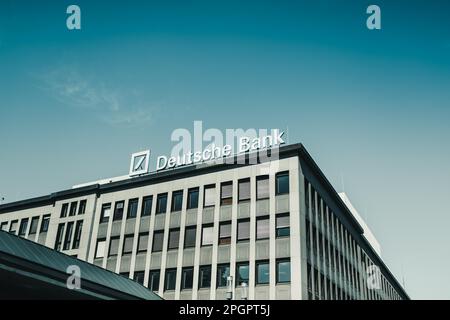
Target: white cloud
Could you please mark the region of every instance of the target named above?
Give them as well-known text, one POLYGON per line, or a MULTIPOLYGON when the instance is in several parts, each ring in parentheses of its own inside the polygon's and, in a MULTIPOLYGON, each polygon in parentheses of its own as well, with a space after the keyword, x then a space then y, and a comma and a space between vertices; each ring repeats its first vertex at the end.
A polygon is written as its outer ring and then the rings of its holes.
POLYGON ((156 105, 149 105, 142 102, 139 92, 135 89, 128 93, 124 93, 124 89, 109 86, 89 75, 81 75, 76 68, 71 68, 65 67, 52 70, 38 77, 43 90, 47 91, 51 96, 59 101, 62 106, 71 106, 89 114, 108 124, 115 126, 138 126, 148 124, 152 122, 155 111, 159 107, 156 105))

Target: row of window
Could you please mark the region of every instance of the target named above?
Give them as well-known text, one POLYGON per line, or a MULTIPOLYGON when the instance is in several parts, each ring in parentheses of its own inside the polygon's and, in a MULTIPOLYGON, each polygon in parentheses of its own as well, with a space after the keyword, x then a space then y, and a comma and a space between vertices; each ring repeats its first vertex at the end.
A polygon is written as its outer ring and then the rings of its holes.
POLYGON ((64 250, 77 249, 79 248, 81 237, 83 224, 83 220, 76 221, 72 221, 65 223, 60 223, 58 226, 55 244, 54 249, 58 251, 64 250))
MULTIPOLYGON (((10 223, 7 221, 0 223, 0 230, 4 231, 8 231, 13 234, 16 234, 18 230, 18 235, 23 237, 27 235, 27 230, 28 230, 28 235, 33 235, 37 233, 38 228, 39 224, 40 216, 36 216, 31 218, 25 218, 21 219, 19 225, 19 220, 12 220, 10 223), (10 228, 8 230, 8 223, 10 228), (29 231, 28 227, 29 225, 29 231)), ((40 228, 40 233, 47 232, 48 230, 50 219, 50 214, 42 216, 42 220, 40 228)))
MULTIPOLYGON (((269 284, 270 280, 270 267, 268 259, 261 261, 256 261, 255 266, 255 283, 260 285, 269 284)), ((276 283, 289 283, 291 276, 290 259, 276 259, 276 283)), ((211 287, 212 274, 211 271, 211 265, 204 265, 199 267, 198 282, 198 288, 202 289, 211 287)), ((236 264, 236 276, 235 285, 239 286, 243 283, 249 283, 249 262, 240 262, 236 264)), ((194 267, 184 267, 181 271, 181 290, 189 290, 193 288, 194 271, 194 267)), ((227 279, 230 274, 230 264, 218 264, 217 268, 216 287, 227 287, 227 279)), ((165 269, 164 287, 164 291, 175 290, 176 284, 177 272, 177 268, 165 269)), ((148 284, 148 288, 153 291, 159 291, 160 274, 160 270, 150 270, 148 284)), ((134 280, 144 285, 144 271, 134 272, 134 280)), ((128 273, 123 275, 128 276, 128 273)))
MULTIPOLYGON (((114 222, 123 218, 125 203, 123 200, 115 203, 113 212, 111 211, 112 207, 111 203, 103 204, 101 212, 100 223, 108 222, 112 214, 114 222)), ((260 200, 269 198, 269 176, 264 175, 256 177, 256 192, 257 200, 260 200)), ((289 172, 281 172, 276 175, 276 181, 275 190, 276 195, 280 195, 289 193, 289 172)), ((220 188, 221 205, 228 205, 232 204, 232 191, 233 185, 231 181, 221 183, 220 188)), ((250 178, 238 180, 238 201, 246 201, 250 200, 250 178)), ((207 184, 204 188, 203 207, 210 207, 215 205, 216 193, 216 186, 207 184)), ((199 196, 199 187, 188 189, 187 200, 187 209, 191 209, 198 208, 199 196)), ((171 212, 182 211, 183 201, 183 190, 172 192, 171 212)), ((157 194, 155 214, 167 213, 168 193, 157 194)), ((141 216, 150 216, 152 208, 153 196, 148 196, 143 198, 143 203, 141 211, 141 216)), ((127 218, 135 218, 137 215, 139 199, 135 198, 128 201, 127 218)), ((65 210, 67 211, 67 205, 65 210)))
POLYGON ((77 207, 78 209, 78 215, 81 215, 85 213, 86 207, 86 200, 81 200, 79 203, 79 207, 77 201, 71 202, 69 207, 69 203, 66 203, 62 204, 60 216, 62 218, 69 216, 75 216, 77 213, 77 207))
MULTIPOLYGON (((276 215, 275 232, 277 238, 290 236, 290 227, 289 214, 285 213, 276 215)), ((270 235, 269 220, 269 216, 265 216, 256 218, 256 240, 268 239, 270 235)), ((237 221, 237 242, 250 240, 250 219, 241 219, 237 221)), ((219 245, 231 244, 231 221, 226 221, 219 224, 219 228, 218 241, 219 245)), ((201 239, 201 246, 207 246, 212 245, 215 237, 213 224, 206 224, 202 226, 201 239)), ((196 247, 197 226, 189 226, 185 228, 184 243, 184 248, 196 247)), ((164 230, 158 230, 153 233, 152 252, 159 252, 163 250, 164 230)), ((179 248, 180 228, 169 229, 168 250, 179 248)), ((110 243, 108 251, 108 256, 114 256, 118 255, 120 236, 115 236, 110 238, 110 243)), ((137 253, 144 252, 147 250, 149 233, 141 233, 138 237, 137 253)), ((122 254, 131 254, 134 238, 134 234, 124 235, 124 241, 122 254)), ((106 238, 98 239, 95 258, 103 258, 105 254, 106 244, 106 238)))

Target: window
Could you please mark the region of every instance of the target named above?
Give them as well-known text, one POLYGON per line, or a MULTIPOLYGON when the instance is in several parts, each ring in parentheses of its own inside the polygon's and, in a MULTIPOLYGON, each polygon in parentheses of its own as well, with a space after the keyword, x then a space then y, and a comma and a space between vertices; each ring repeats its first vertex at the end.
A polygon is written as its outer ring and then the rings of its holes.
POLYGON ((183 195, 183 191, 177 191, 172 193, 172 199, 171 210, 172 212, 177 211, 181 211, 182 209, 183 195))
POLYGON ((85 213, 86 207, 86 200, 81 200, 80 203, 78 213, 78 215, 81 215, 85 213))
POLYGON ((148 196, 143 198, 143 202, 141 216, 149 216, 151 215, 152 203, 153 198, 152 196, 148 196))
POLYGON ((108 222, 111 214, 111 205, 110 203, 108 204, 104 204, 102 207, 101 215, 100 219, 100 223, 108 222))
POLYGON ((113 221, 121 220, 123 218, 124 206, 124 201, 118 201, 120 202, 116 202, 114 212, 113 221))
POLYGON ((211 284, 211 266, 209 265, 207 266, 200 266, 199 271, 199 288, 209 288, 211 284))
POLYGON ((277 271, 276 269, 277 277, 277 283, 281 283, 290 282, 290 260, 288 259, 280 259, 276 261, 276 265, 277 271))
POLYGON ((181 288, 182 289, 192 289, 193 285, 193 267, 187 267, 182 269, 181 288))
POLYGON ((205 186, 204 191, 204 207, 214 206, 215 204, 215 198, 216 194, 215 189, 215 185, 208 185, 210 186, 205 186))
POLYGON ((58 251, 60 251, 63 239, 64 227, 65 226, 64 223, 60 223, 58 226, 56 238, 54 249, 58 251))
POLYGON ((157 201, 156 214, 158 214, 165 213, 167 209, 167 193, 163 194, 159 194, 157 197, 157 201))
POLYGON ((79 248, 82 232, 83 222, 84 221, 81 220, 77 221, 75 229, 75 236, 74 241, 72 247, 72 249, 77 249, 79 248))
POLYGON ((199 194, 199 188, 193 188, 188 190, 188 196, 187 209, 189 209, 198 208, 199 194))
POLYGON ((108 255, 109 257, 113 256, 117 256, 118 254, 119 245, 120 241, 120 237, 118 236, 114 237, 111 237, 110 242, 109 250, 108 255))
POLYGON ((138 206, 138 199, 130 199, 128 203, 127 218, 136 218, 137 214, 138 206))
POLYGON ((39 221, 39 217, 33 217, 31 220, 29 235, 36 234, 37 232, 38 225, 39 221))
POLYGON ((263 217, 257 218, 256 223, 256 238, 257 240, 264 239, 268 239, 270 235, 269 220, 269 216, 265 217, 263 217))
POLYGON ((164 289, 167 290, 175 290, 176 280, 176 269, 168 269, 166 270, 165 281, 165 285, 164 289))
POLYGON ((163 243, 164 231, 160 230, 162 231, 155 231, 153 237, 152 252, 158 252, 162 251, 163 245, 163 243))
POLYGON ((220 223, 219 228, 219 245, 224 244, 230 244, 231 242, 231 221, 227 222, 224 222, 220 223))
POLYGON ((22 219, 20 224, 19 231, 19 236, 25 236, 27 231, 28 224, 28 220, 30 219, 26 218, 24 219, 22 219))
POLYGON ((66 217, 68 212, 68 204, 66 203, 65 202, 62 206, 60 216, 62 218, 66 217))
POLYGON ((230 274, 230 268, 229 264, 221 264, 217 266, 217 287, 226 287, 227 285, 227 279, 230 274))
POLYGON ((122 251, 124 255, 127 254, 131 254, 133 249, 133 247, 134 235, 132 234, 130 235, 125 235, 124 239, 123 250, 124 251, 122 251))
POLYGON ((169 238, 168 249, 177 249, 179 245, 179 241, 180 229, 173 229, 169 230, 169 238))
POLYGON ((70 205, 69 216, 73 216, 76 215, 77 203, 78 202, 72 202, 70 205))
POLYGON ((276 216, 276 237, 282 237, 289 236, 290 234, 290 229, 289 214, 280 214, 276 216))
POLYGON ((159 291, 160 272, 159 270, 150 270, 149 275, 149 277, 148 288, 153 291, 159 291))
POLYGON ((231 181, 229 182, 225 182, 221 184, 221 205, 231 205, 232 203, 232 190, 233 190, 232 186, 232 182, 231 181))
POLYGON ((269 198, 270 194, 269 193, 269 176, 259 176, 261 177, 257 177, 256 182, 257 196, 257 200, 265 199, 269 198))
POLYGON ((249 240, 250 236, 250 220, 248 219, 241 219, 243 220, 238 220, 238 235, 237 239, 238 241, 242 241, 249 240))
POLYGON ((250 179, 241 179, 243 180, 239 180, 238 187, 238 199, 239 201, 243 201, 250 200, 250 179))
POLYGON ((50 220, 50 215, 44 215, 42 220, 41 225, 40 232, 43 233, 48 231, 49 224, 50 220))
POLYGON ((281 172, 283 173, 278 173, 276 176, 276 195, 288 194, 289 192, 289 173, 287 172, 281 172))
POLYGON ((9 232, 10 233, 15 234, 17 230, 18 222, 18 220, 15 220, 11 221, 9 232))
POLYGON ((248 284, 249 280, 249 263, 247 262, 243 262, 245 263, 237 263, 236 268, 236 286, 239 286, 244 282, 248 284))
POLYGON ((143 271, 136 271, 138 272, 134 272, 134 278, 133 276, 134 281, 135 281, 142 285, 144 284, 144 280, 145 272, 143 271))
POLYGON ((149 235, 148 233, 143 233, 139 234, 138 242, 138 246, 137 251, 139 253, 147 251, 147 250, 149 235))
POLYGON ((257 261, 256 264, 256 283, 259 284, 268 284, 269 282, 270 275, 269 268, 269 261, 257 261))
POLYGON ((213 244, 213 237, 214 239, 213 232, 213 226, 211 225, 206 225, 202 227, 202 246, 211 245, 213 244))
POLYGON ((8 223, 7 221, 3 222, 2 222, 0 226, 0 230, 3 231, 7 231, 8 223))
POLYGON ((73 222, 68 222, 66 231, 64 241, 63 250, 67 250, 70 249, 71 242, 72 238, 74 222, 72 221, 73 222))
POLYGON ((103 258, 105 254, 106 240, 107 239, 98 239, 97 241, 97 245, 96 249, 95 258, 103 258))
POLYGON ((190 227, 186 227, 185 232, 184 248, 186 248, 195 247, 196 243, 196 227, 194 226, 190 227))

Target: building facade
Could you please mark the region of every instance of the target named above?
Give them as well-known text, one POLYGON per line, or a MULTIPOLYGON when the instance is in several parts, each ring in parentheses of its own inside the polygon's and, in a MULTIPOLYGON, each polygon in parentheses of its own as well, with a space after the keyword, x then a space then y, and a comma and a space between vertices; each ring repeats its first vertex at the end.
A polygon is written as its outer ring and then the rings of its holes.
POLYGON ((247 154, 246 163, 193 165, 111 182, 105 182, 74 188, 42 197, 7 204, 0 206, 0 229, 7 231, 136 280, 166 299, 225 299, 227 295, 227 276, 233 277, 233 299, 410 299, 364 236, 361 226, 302 145, 280 146, 278 159, 251 161, 252 157, 247 154))

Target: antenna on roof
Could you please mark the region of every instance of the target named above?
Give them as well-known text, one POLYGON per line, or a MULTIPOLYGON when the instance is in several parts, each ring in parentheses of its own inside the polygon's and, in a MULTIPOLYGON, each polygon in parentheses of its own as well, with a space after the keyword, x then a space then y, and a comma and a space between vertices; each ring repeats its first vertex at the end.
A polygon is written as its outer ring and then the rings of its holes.
POLYGON ((289 128, 288 124, 286 128, 287 136, 287 144, 289 144, 289 128))
POLYGON ((0 197, 0 205, 4 202, 5 198, 6 197, 0 197))

